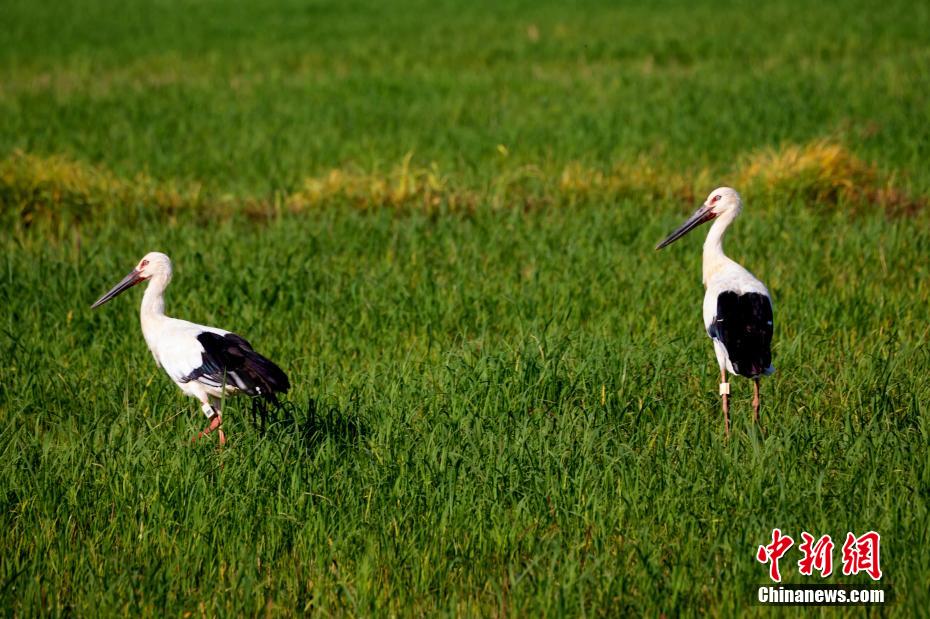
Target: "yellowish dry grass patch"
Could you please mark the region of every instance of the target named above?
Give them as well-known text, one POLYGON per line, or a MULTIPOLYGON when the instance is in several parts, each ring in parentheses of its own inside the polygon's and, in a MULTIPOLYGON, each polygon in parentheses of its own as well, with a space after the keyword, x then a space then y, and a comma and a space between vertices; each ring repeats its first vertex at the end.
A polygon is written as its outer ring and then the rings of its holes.
POLYGON ((856 199, 862 190, 874 186, 878 175, 875 166, 861 161, 840 144, 827 141, 817 141, 804 145, 790 145, 777 149, 772 148, 752 153, 745 160, 735 177, 740 186, 749 185, 765 192, 797 194, 819 203, 833 203, 856 199))
POLYGON ((909 195, 906 191, 894 185, 894 179, 881 173, 875 164, 863 161, 837 141, 819 140, 803 145, 787 145, 777 149, 771 148, 751 153, 745 157, 734 177, 736 185, 754 193, 772 197, 780 196, 795 199, 799 198, 812 205, 841 206, 854 210, 877 206, 892 214, 904 214, 916 212, 926 206, 926 198, 909 195))
POLYGON ((158 182, 143 173, 126 180, 103 168, 58 156, 42 157, 17 151, 0 161, 0 203, 4 219, 22 228, 41 222, 63 225, 89 220, 102 214, 118 214, 134 207, 172 215, 189 210, 208 216, 227 215, 238 212, 254 218, 274 217, 282 212, 299 213, 332 204, 344 204, 361 209, 386 208, 435 212, 469 211, 482 204, 495 208, 532 208, 545 204, 568 205, 591 200, 615 200, 626 196, 645 201, 682 200, 693 204, 715 185, 727 182, 742 190, 750 199, 770 203, 799 198, 812 205, 847 208, 856 211, 876 206, 896 215, 915 212, 926 207, 926 197, 909 195, 871 163, 863 162, 838 142, 818 141, 803 145, 791 145, 749 153, 724 181, 707 169, 676 173, 645 159, 618 163, 606 170, 573 162, 551 172, 536 166, 520 166, 504 169, 484 186, 469 185, 441 171, 436 163, 415 166, 412 153, 407 155, 398 166, 386 172, 343 168, 306 178, 295 192, 272 197, 213 198, 205 195, 198 186, 158 182))
POLYGON ((138 205, 154 209, 163 213, 172 214, 201 202, 199 188, 193 187, 182 191, 171 183, 158 183, 141 172, 131 179, 120 178, 105 168, 71 160, 62 156, 43 157, 16 151, 0 162, 0 204, 4 218, 19 226, 29 227, 35 224, 52 222, 65 225, 89 220, 106 212, 118 212, 122 208, 138 205))
POLYGON ((301 188, 285 198, 288 211, 299 212, 335 201, 346 202, 362 209, 385 207, 414 207, 429 210, 437 208, 444 203, 453 210, 463 207, 472 208, 477 204, 477 195, 468 190, 454 188, 448 178, 441 173, 435 163, 425 167, 417 167, 411 164, 413 156, 411 152, 405 157, 400 165, 387 173, 369 172, 352 169, 334 169, 323 175, 305 178, 301 188))
POLYGON ((558 193, 574 199, 602 196, 620 197, 625 196, 633 196, 645 199, 680 199, 692 201, 710 181, 711 175, 707 169, 685 174, 662 168, 644 158, 634 161, 615 164, 608 172, 584 166, 578 163, 571 163, 563 168, 557 186, 558 193))

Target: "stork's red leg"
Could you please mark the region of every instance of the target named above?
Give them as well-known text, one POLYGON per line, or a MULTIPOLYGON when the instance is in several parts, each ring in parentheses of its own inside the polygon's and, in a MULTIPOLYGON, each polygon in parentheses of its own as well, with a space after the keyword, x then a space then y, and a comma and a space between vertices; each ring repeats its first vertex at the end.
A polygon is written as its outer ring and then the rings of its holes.
POLYGON ((728 438, 730 431, 729 412, 729 385, 727 381, 726 373, 726 369, 721 369, 721 377, 720 392, 722 399, 722 408, 724 416, 725 428, 725 433, 728 438))
POLYGON ((754 380, 754 395, 752 403, 753 406, 754 418, 755 421, 758 425, 760 421, 760 415, 759 415, 761 403, 760 388, 760 380, 758 376, 754 380))
POLYGON ((212 402, 208 401, 202 404, 202 410, 207 416, 210 422, 207 427, 191 440, 195 442, 200 438, 205 437, 215 430, 218 430, 219 440, 219 445, 222 447, 226 443, 225 435, 221 429, 219 429, 222 424, 222 416, 219 406, 212 402))
MULTIPOLYGON (((215 414, 210 418, 210 422, 207 427, 191 440, 195 442, 200 438, 207 436, 214 431, 219 429, 222 423, 222 418, 220 414, 215 414)), ((220 437, 220 443, 221 445, 225 443, 225 437, 220 429, 219 435, 220 437)))

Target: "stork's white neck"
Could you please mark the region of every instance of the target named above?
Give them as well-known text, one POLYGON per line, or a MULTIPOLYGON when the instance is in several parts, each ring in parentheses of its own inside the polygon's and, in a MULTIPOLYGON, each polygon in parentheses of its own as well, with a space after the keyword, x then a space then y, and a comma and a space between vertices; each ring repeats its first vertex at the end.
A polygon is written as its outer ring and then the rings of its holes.
POLYGON ((164 292, 171 279, 170 265, 167 269, 158 270, 150 277, 141 303, 140 314, 141 329, 146 342, 156 361, 160 366, 164 366, 159 350, 159 343, 163 340, 164 328, 170 323, 170 319, 166 318, 164 311, 164 292))
POLYGON ((164 292, 170 280, 170 276, 163 273, 157 273, 150 279, 143 296, 140 313, 144 329, 146 321, 155 320, 164 316, 164 292))
POLYGON ((703 281, 706 286, 711 276, 732 261, 724 254, 723 245, 723 237, 728 227, 738 215, 738 211, 727 211, 718 217, 711 226, 703 246, 703 260, 702 264, 703 276, 703 281))

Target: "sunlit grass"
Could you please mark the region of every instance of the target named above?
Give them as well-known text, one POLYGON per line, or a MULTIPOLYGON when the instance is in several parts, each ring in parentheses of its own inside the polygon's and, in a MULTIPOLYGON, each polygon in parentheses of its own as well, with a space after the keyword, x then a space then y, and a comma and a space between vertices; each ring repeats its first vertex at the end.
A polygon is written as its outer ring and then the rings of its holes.
POLYGON ((699 240, 687 240, 666 255, 650 248, 679 217, 670 214, 643 222, 633 201, 527 213, 480 208, 467 217, 330 207, 257 225, 237 218, 205 229, 184 221, 138 236, 118 226, 84 227, 82 245, 29 238, 4 250, 2 349, 3 474, 6 605, 83 614, 102 607, 143 612, 257 612, 308 607, 333 612, 461 610, 527 613, 706 608, 725 615, 747 607, 764 576, 753 552, 774 526, 833 534, 873 528, 882 532, 884 569, 902 610, 924 604, 927 463, 927 266, 914 258, 930 248, 926 216, 888 220, 882 212, 847 218, 814 213, 803 203, 748 209, 730 238, 729 250, 768 282, 776 302, 775 374, 764 383, 764 437, 750 424, 750 383, 734 379, 734 438, 723 441, 712 352, 700 325, 699 240), (177 268, 168 299, 168 313, 241 331, 292 374, 291 411, 262 437, 243 403, 228 407, 229 449, 188 443, 202 424, 200 412, 156 368, 138 331, 137 294, 131 293, 95 313, 86 307, 147 249, 169 250, 177 268))
MULTIPOLYGON (((801 2, 614 4, 408 2, 391 4, 197 2, 41 4, 13 0, 5 8, 0 50, 0 603, 7 614, 184 616, 301 615, 655 616, 764 614, 752 604, 766 571, 753 557, 776 525, 792 535, 878 531, 893 614, 921 614, 928 605, 930 462, 929 250, 928 7, 902 2, 811 5, 801 2), (200 411, 157 369, 139 333, 137 289, 92 313, 87 307, 149 250, 165 250, 176 263, 167 312, 240 332, 288 371, 294 386, 286 408, 263 436, 244 401, 227 407, 228 449, 188 441, 204 423, 200 411), (763 382, 763 432, 750 423, 751 382, 733 380, 733 438, 724 441, 712 349, 701 325, 700 231, 658 254, 651 247, 721 183, 737 186, 747 205, 727 240, 727 251, 766 282, 775 300, 775 374, 763 382)), ((794 548, 782 566, 790 582, 799 582, 794 548)), ((825 582, 865 582, 835 575, 825 582)))

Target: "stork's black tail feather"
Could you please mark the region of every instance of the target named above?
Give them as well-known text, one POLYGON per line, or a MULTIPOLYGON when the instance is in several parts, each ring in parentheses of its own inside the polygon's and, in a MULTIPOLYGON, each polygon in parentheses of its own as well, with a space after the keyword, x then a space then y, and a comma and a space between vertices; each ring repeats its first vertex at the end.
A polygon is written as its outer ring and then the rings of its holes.
POLYGON ((248 350, 246 355, 242 370, 237 373, 246 377, 245 382, 251 384, 253 388, 245 392, 249 395, 262 397, 275 405, 279 404, 276 395, 285 393, 291 388, 287 375, 274 363, 253 350, 248 350))
POLYGON ((202 366, 186 379, 206 379, 215 383, 233 385, 246 395, 263 398, 274 405, 278 404, 277 394, 289 391, 290 385, 287 375, 277 365, 254 350, 247 340, 233 333, 222 335, 209 332, 199 333, 198 338, 204 349, 202 366))
POLYGON ((733 291, 725 291, 720 293, 717 299, 717 312, 713 322, 708 330, 709 334, 723 344, 735 373, 744 376, 754 378, 764 374, 771 365, 771 343, 773 335, 773 314, 771 302, 768 296, 755 292, 739 294, 733 291))

